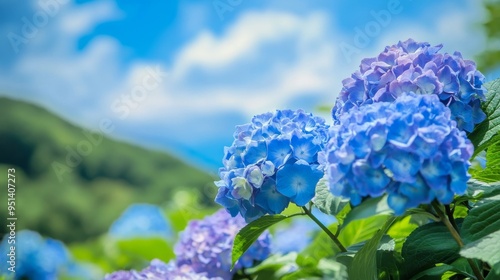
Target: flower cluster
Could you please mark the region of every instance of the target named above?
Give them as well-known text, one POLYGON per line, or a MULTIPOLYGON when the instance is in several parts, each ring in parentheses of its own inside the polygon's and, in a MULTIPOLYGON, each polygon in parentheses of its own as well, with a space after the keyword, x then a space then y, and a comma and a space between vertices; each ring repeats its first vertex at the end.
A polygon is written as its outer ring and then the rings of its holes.
POLYGON ((117 220, 111 225, 109 232, 110 236, 119 239, 124 239, 138 237, 149 237, 154 236, 163 237, 169 239, 172 235, 171 228, 161 209, 157 206, 148 204, 133 204, 127 208, 117 220))
POLYGON ((181 233, 180 238, 174 249, 177 259, 177 264, 190 266, 196 272, 204 272, 209 277, 219 277, 230 280, 235 271, 244 267, 252 267, 255 261, 261 261, 268 257, 270 253, 270 236, 268 232, 263 233, 258 239, 238 261, 231 272, 231 252, 234 239, 239 230, 246 225, 245 221, 240 217, 231 217, 223 208, 213 215, 201 220, 191 221, 185 230, 181 233))
POLYGON ((360 204, 362 198, 367 196, 376 197, 388 192, 388 204, 399 215, 406 209, 424 203, 429 203, 435 198, 446 204, 452 201, 454 194, 463 194, 466 189, 466 183, 470 177, 467 171, 470 164, 469 160, 473 152, 473 147, 463 131, 458 129, 449 109, 441 103, 437 95, 419 95, 411 93, 403 94, 393 102, 381 102, 352 109, 340 117, 340 124, 331 128, 331 138, 322 157, 326 168, 325 172, 333 194, 349 197, 354 205, 360 204))
POLYGON ((323 119, 304 112, 300 110, 278 110, 273 113, 267 113, 255 116, 249 124, 237 126, 232 146, 226 147, 223 162, 224 167, 220 169, 219 173, 221 180, 215 183, 220 188, 215 201, 228 209, 232 216, 236 216, 239 212, 248 222, 266 214, 277 214, 282 212, 288 205, 290 201, 300 206, 307 204, 314 196, 316 184, 323 175, 322 171, 318 169, 317 154, 324 146, 328 139, 328 127, 323 119))
POLYGON ((224 280, 220 277, 214 278, 210 278, 206 276, 206 273, 197 273, 193 271, 191 267, 187 266, 177 266, 175 262, 170 262, 167 264, 157 259, 151 261, 150 265, 141 271, 140 272, 132 270, 130 271, 118 271, 108 275, 105 278, 105 280, 165 280, 224 280))
POLYGON ((15 266, 15 276, 9 269, 9 261, 13 261, 9 255, 10 249, 14 244, 9 242, 10 239, 5 236, 0 244, 0 251, 2 254, 0 257, 1 266, 0 267, 0 275, 12 275, 14 279, 35 279, 48 280, 57 279, 62 275, 79 279, 88 278, 88 276, 96 277, 101 273, 93 267, 74 262, 71 255, 62 242, 49 238, 45 239, 36 232, 28 230, 17 231, 15 247, 16 247, 14 264, 15 266))
POLYGON ((141 271, 118 271, 106 276, 106 280, 130 279, 131 280, 151 280, 155 279, 166 280, 217 280, 232 279, 234 273, 240 269, 253 266, 255 261, 261 261, 267 258, 271 252, 270 243, 270 235, 266 230, 258 239, 237 262, 233 270, 231 270, 231 252, 234 239, 239 230, 246 225, 245 221, 240 217, 231 217, 226 210, 222 209, 216 213, 201 220, 195 220, 190 222, 185 230, 180 235, 179 240, 174 249, 176 257, 176 259, 166 264, 159 260, 152 260, 150 266, 141 271))
POLYGON ((484 99, 485 90, 483 86, 484 76, 477 70, 474 61, 464 60, 459 52, 451 54, 439 52, 443 45, 431 46, 427 43, 419 43, 410 39, 388 47, 376 57, 363 59, 359 70, 343 81, 343 88, 332 111, 334 120, 338 123, 342 114, 354 107, 377 102, 392 102, 403 93, 412 92, 420 94, 436 94, 442 103, 449 107, 453 118, 457 123, 459 128, 468 132, 472 131, 475 124, 482 122, 486 117, 480 106, 480 101, 484 99))

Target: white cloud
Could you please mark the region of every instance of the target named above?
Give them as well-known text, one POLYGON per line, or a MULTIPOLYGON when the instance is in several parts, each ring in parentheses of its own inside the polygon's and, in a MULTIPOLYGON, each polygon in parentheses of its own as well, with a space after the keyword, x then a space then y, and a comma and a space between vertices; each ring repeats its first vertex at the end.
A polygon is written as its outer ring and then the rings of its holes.
POLYGON ((49 23, 45 27, 40 27, 35 37, 29 40, 18 55, 16 63, 0 77, 0 88, 7 92, 19 93, 19 97, 36 101, 47 107, 63 114, 70 119, 78 123, 88 124, 87 117, 95 114, 93 110, 99 102, 99 98, 115 87, 120 78, 119 57, 123 50, 119 44, 113 37, 101 36, 94 39, 81 51, 77 50, 77 40, 103 21, 115 19, 121 14, 112 0, 80 5, 68 4, 61 6, 59 12, 51 17, 49 23))
POLYGON ((274 12, 257 13, 253 12, 244 15, 224 33, 218 37, 206 30, 189 43, 179 54, 169 72, 170 76, 160 93, 154 95, 144 103, 143 110, 134 115, 142 119, 152 119, 167 115, 182 116, 187 111, 196 113, 196 118, 215 110, 221 112, 237 110, 248 116, 286 106, 292 99, 305 95, 330 94, 334 79, 334 70, 336 55, 332 40, 332 30, 328 26, 327 15, 320 13, 315 13, 305 16, 298 16, 286 13, 274 12), (259 85, 239 84, 228 83, 237 72, 255 61, 259 61, 258 70, 260 75, 268 77, 269 81, 259 85), (215 75, 209 86, 196 87, 192 86, 194 71, 203 71, 215 75), (267 53, 266 49, 290 52, 291 56, 275 57, 267 53), (218 71, 225 74, 217 76, 218 71))
POLYGON ((66 11, 60 15, 59 24, 61 31, 68 35, 79 36, 90 31, 98 24, 102 22, 119 19, 124 16, 122 12, 118 10, 114 1, 102 1, 91 3, 66 11))
POLYGON ((160 137, 188 145, 205 156, 213 154, 221 139, 230 139, 233 126, 257 114, 279 108, 304 106, 311 110, 316 102, 333 105, 336 95, 341 89, 341 81, 357 69, 360 60, 364 57, 376 55, 386 46, 411 37, 436 44, 443 41, 447 51, 460 48, 468 57, 484 37, 480 34, 469 29, 482 10, 468 1, 467 9, 444 7, 447 12, 435 17, 431 28, 396 15, 393 20, 372 43, 348 62, 342 55, 339 46, 340 42, 352 40, 353 33, 342 37, 331 20, 334 15, 312 11, 299 14, 275 11, 243 12, 235 22, 218 34, 206 29, 180 48, 171 65, 154 62, 135 61, 129 64, 122 61, 122 54, 127 51, 116 39, 106 36, 95 37, 82 51, 76 50, 77 40, 102 22, 116 19, 122 15, 112 0, 76 6, 70 4, 57 16, 26 46, 13 68, 0 75, 0 90, 33 93, 29 97, 81 124, 96 126, 98 119, 111 116, 123 128, 115 133, 128 134, 134 141, 160 137), (170 75, 162 80, 158 87, 148 91, 146 98, 132 106, 124 121, 111 105, 125 95, 131 96, 133 90, 158 65, 170 75), (204 137, 193 137, 195 132, 204 137), (134 130, 143 127, 142 131, 134 130))

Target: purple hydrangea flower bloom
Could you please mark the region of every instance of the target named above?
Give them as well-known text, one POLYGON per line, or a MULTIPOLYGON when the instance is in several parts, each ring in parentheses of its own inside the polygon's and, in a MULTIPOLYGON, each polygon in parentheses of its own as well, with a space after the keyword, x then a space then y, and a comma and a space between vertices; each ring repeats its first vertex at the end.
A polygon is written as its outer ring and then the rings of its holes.
POLYGON ((419 94, 434 94, 438 96, 441 102, 450 108, 453 119, 457 122, 458 128, 470 132, 474 129, 474 125, 483 121, 486 117, 481 108, 481 101, 485 99, 486 90, 483 85, 484 77, 482 73, 477 70, 474 61, 464 60, 459 52, 451 54, 439 52, 443 45, 432 46, 425 42, 419 43, 409 39, 395 45, 386 47, 384 51, 376 57, 363 59, 359 70, 343 81, 343 86, 332 112, 335 123, 339 123, 342 114, 354 107, 377 102, 392 102, 403 93, 412 92, 419 94))
POLYGON ((252 267, 255 261, 261 261, 267 258, 270 253, 270 236, 268 232, 264 232, 242 257, 238 261, 231 272, 231 252, 234 239, 239 230, 246 225, 245 221, 240 217, 232 217, 226 210, 222 209, 210 216, 202 220, 191 221, 186 228, 180 235, 179 240, 174 249, 177 259, 177 265, 181 266, 185 265, 191 267, 197 273, 205 272, 207 277, 220 277, 223 279, 230 279, 236 271, 244 267, 252 267))
POLYGON ((150 265, 141 271, 140 272, 132 270, 130 271, 118 271, 108 275, 106 275, 105 280, 224 280, 219 277, 210 278, 206 276, 206 273, 197 273, 190 267, 185 265, 181 266, 177 266, 173 260, 167 264, 159 260, 155 259, 156 260, 151 261, 150 265))
POLYGON ((470 177, 468 173, 469 161, 473 153, 473 145, 467 138, 464 131, 459 130, 449 108, 442 104, 437 95, 421 95, 410 93, 402 95, 391 102, 379 102, 371 105, 354 108, 340 117, 340 124, 332 127, 330 131, 331 137, 325 150, 321 155, 331 192, 335 195, 349 197, 354 205, 359 204, 364 196, 378 197, 387 192, 389 206, 398 214, 402 214, 405 210, 436 199, 445 204, 452 202, 454 194, 463 194, 467 187, 466 183, 470 177))
POLYGON ((322 118, 314 116, 301 110, 278 110, 273 113, 267 113, 255 116, 249 124, 237 126, 232 146, 225 148, 225 155, 223 159, 223 166, 219 171, 221 180, 216 182, 219 190, 215 201, 223 206, 235 217, 239 212, 248 222, 266 214, 279 214, 287 207, 290 201, 300 206, 307 204, 313 198, 316 184, 323 174, 319 167, 317 156, 328 140, 328 126, 322 118))

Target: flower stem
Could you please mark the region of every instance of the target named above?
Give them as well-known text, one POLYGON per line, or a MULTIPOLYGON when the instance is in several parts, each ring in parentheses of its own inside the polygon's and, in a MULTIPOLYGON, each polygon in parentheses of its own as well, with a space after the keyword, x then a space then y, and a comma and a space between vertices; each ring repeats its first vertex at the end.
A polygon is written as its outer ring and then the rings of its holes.
MULTIPOLYGON (((461 249, 464 245, 464 244, 456 228, 455 228, 447 217, 442 210, 441 211, 440 204, 436 201, 435 200, 432 204, 436 212, 451 234, 461 249)), ((477 266, 475 262, 474 262, 470 259, 466 258, 473 271, 478 280, 484 280, 484 278, 481 272, 477 266)))
POLYGON ((307 207, 303 206, 302 208, 307 216, 308 216, 325 232, 332 240, 342 252, 347 252, 346 248, 344 247, 336 236, 323 224, 317 219, 307 207))

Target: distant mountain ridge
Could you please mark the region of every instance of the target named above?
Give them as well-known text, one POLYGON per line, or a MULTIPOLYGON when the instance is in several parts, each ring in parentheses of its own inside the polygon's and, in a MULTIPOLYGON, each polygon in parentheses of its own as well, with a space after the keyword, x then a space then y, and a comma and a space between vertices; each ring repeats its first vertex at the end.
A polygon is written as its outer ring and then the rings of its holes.
MULTIPOLYGON (((83 129, 66 121, 43 108, 26 102, 0 97, 0 174, 7 176, 7 168, 16 168, 17 179, 16 204, 20 227, 36 230, 44 234, 67 242, 82 240, 98 235, 107 230, 111 222, 128 205, 133 202, 145 202, 159 204, 168 203, 174 191, 180 189, 195 190, 199 195, 203 204, 211 205, 212 199, 206 190, 212 187, 214 178, 200 170, 187 164, 165 152, 153 151, 106 137, 105 133, 97 133, 83 129)), ((1 217, 6 215, 7 207, 0 207, 1 217)), ((1 228, 0 232, 3 236, 5 229, 1 228)))

